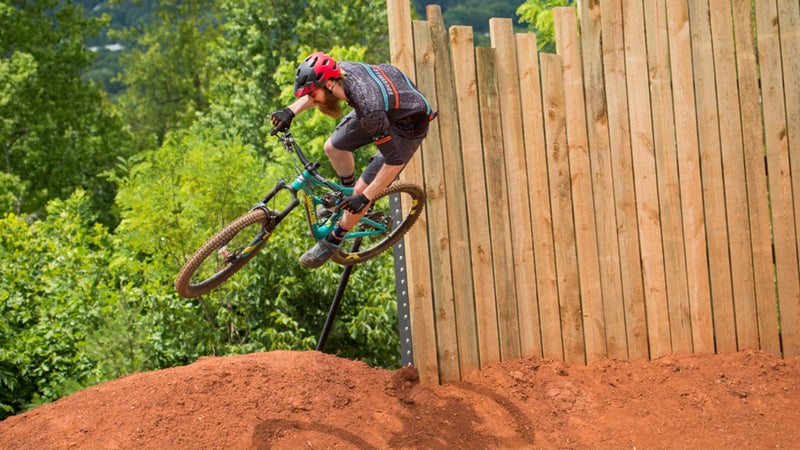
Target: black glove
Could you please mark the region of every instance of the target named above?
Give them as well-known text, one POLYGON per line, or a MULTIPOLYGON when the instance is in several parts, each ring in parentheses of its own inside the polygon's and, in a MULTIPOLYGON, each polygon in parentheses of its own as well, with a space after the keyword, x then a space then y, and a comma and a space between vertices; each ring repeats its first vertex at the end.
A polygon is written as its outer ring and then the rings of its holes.
POLYGON ((369 205, 370 201, 363 193, 358 195, 347 197, 338 205, 338 209, 344 209, 352 213, 357 214, 364 210, 368 205, 369 205))
POLYGON ((271 116, 271 121, 275 128, 275 131, 287 131, 290 127, 292 121, 295 115, 290 108, 287 107, 280 110, 273 112, 271 116))

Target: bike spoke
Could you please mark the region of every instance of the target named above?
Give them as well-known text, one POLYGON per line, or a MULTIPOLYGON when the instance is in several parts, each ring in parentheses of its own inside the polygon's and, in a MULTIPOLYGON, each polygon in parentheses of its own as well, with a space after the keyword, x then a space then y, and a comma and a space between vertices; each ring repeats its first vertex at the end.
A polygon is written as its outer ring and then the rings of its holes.
POLYGON ((226 271, 248 257, 251 252, 263 242, 266 233, 262 230, 262 223, 254 223, 245 228, 225 242, 211 255, 199 264, 190 280, 190 284, 195 285, 226 271))

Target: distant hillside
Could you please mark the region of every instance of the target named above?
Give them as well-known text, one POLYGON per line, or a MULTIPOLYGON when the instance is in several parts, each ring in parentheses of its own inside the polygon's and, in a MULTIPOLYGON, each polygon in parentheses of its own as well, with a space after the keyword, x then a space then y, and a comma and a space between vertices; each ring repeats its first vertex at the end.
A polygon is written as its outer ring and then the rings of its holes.
MULTIPOLYGON (((118 2, 113 6, 110 1, 96 0, 75 0, 75 3, 83 6, 86 17, 99 17, 105 14, 110 16, 109 28, 86 41, 86 45, 96 51, 97 58, 91 69, 84 74, 84 78, 102 84, 112 101, 125 87, 112 80, 121 70, 118 61, 120 51, 127 47, 126 43, 118 41, 109 36, 109 31, 127 28, 149 22, 155 0, 142 0, 138 2, 118 2)), ((425 7, 430 4, 438 4, 441 8, 446 27, 454 25, 468 25, 474 28, 476 45, 488 46, 489 19, 495 17, 514 18, 521 31, 526 28, 517 21, 516 10, 524 0, 412 0, 412 4, 419 18, 425 18, 425 7)))
POLYGON ((516 13, 517 9, 525 0, 413 0, 413 4, 417 13, 421 18, 425 18, 425 6, 431 4, 436 4, 441 7, 445 26, 462 25, 472 26, 476 36, 489 34, 489 19, 493 17, 512 18, 522 30, 526 27, 520 24, 516 13))
POLYGON ((126 43, 117 41, 108 35, 111 30, 119 30, 133 26, 139 23, 145 23, 150 20, 152 8, 155 0, 143 0, 139 2, 119 2, 113 7, 109 1, 93 0, 75 0, 74 4, 80 4, 84 10, 84 14, 88 17, 100 17, 105 14, 111 17, 109 27, 95 36, 86 40, 85 45, 97 53, 97 58, 90 69, 84 74, 84 78, 101 84, 112 100, 125 88, 121 84, 113 81, 114 77, 121 71, 118 61, 120 51, 127 47, 126 43))

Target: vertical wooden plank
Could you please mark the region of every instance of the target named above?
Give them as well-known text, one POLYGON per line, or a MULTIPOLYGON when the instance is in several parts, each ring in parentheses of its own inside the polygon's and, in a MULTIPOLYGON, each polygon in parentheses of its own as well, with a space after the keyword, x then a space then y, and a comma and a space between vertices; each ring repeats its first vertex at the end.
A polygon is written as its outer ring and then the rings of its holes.
POLYGON ((576 9, 572 7, 560 7, 553 9, 554 17, 557 53, 561 58, 565 89, 565 105, 567 125, 567 133, 573 204, 576 232, 575 236, 578 261, 581 306, 587 362, 592 362, 606 357, 606 344, 594 206, 586 118, 580 49, 578 38, 576 9))
MULTIPOLYGON (((423 216, 404 238, 407 255, 406 260, 411 319, 413 357, 414 365, 418 371, 421 383, 426 384, 438 384, 439 380, 432 293, 427 242, 427 207, 423 216)), ((416 78, 413 43, 413 35, 409 0, 388 0, 387 9, 390 39, 391 61, 403 70, 412 80, 416 78)), ((409 163, 402 173, 402 179, 424 186, 421 157, 417 155, 409 163)), ((418 153, 424 153, 427 144, 423 144, 418 153)))
POLYGON ((479 102, 483 141, 485 174, 487 182, 488 210, 497 306, 501 359, 511 359, 520 357, 519 332, 516 310, 516 297, 514 284, 508 281, 513 272, 513 255, 511 229, 508 206, 506 167, 502 133, 500 93, 496 53, 493 49, 478 47, 476 51, 476 57, 479 88, 479 102))
MULTIPOLYGON (((440 379, 444 383, 460 380, 459 359, 450 254, 448 249, 447 232, 447 209, 444 180, 444 163, 438 122, 431 125, 422 154, 426 185, 426 200, 428 224, 430 271, 434 281, 432 289, 436 330, 436 338, 440 379)), ((418 87, 435 99, 434 58, 429 23, 422 21, 414 21, 416 71, 418 87)))
MULTIPOLYGON (((793 180, 794 204, 796 232, 796 244, 800 252, 800 157, 796 156, 800 154, 800 2, 789 0, 779 0, 778 4, 782 61, 784 79, 785 99, 787 110, 788 145, 791 158, 791 176, 793 180)), ((800 322, 800 317, 796 317, 797 321, 800 322)))
MULTIPOLYGON (((795 234, 792 239, 795 245, 795 258, 800 250, 800 3, 796 0, 778 0, 781 48, 787 121, 787 150, 790 156, 792 182, 793 186, 795 223, 795 234)), ((795 297, 781 302, 781 316, 792 322, 784 325, 786 339, 784 345, 788 355, 797 355, 800 351, 800 295, 795 289, 795 297)), ((800 280, 800 272, 795 265, 795 278, 800 280)))
POLYGON ((520 86, 526 94, 521 96, 523 125, 526 150, 526 158, 531 221, 534 244, 537 294, 541 335, 542 355, 547 358, 564 359, 558 299, 558 290, 555 261, 547 161, 543 123, 542 97, 537 47, 535 34, 517 34, 518 61, 520 72, 520 86))
POLYGON ((469 236, 463 166, 461 159, 461 147, 455 89, 448 42, 439 5, 428 5, 427 10, 428 22, 430 23, 435 59, 435 77, 437 97, 438 121, 444 161, 444 175, 448 220, 448 235, 447 240, 452 263, 453 293, 457 328, 460 369, 462 377, 480 367, 475 313, 474 292, 471 275, 472 271, 468 241, 469 236))
MULTIPOLYGON (((756 12, 759 64, 761 79, 766 152, 767 156, 775 255, 777 286, 779 302, 783 350, 784 356, 794 356, 800 354, 800 334, 797 329, 800 322, 800 284, 796 230, 792 200, 792 187, 787 118, 779 36, 779 17, 775 1, 771 0, 756 1, 756 12)), ((796 104, 789 106, 796 108, 796 104)))
POLYGON ((527 185, 527 173, 526 169, 519 82, 516 49, 512 20, 491 18, 489 22, 491 42, 497 56, 498 84, 503 87, 500 91, 500 96, 506 171, 508 187, 508 205, 513 245, 513 271, 509 268, 508 274, 513 273, 516 290, 516 305, 508 304, 510 314, 510 307, 515 307, 514 313, 518 316, 519 330, 519 356, 527 356, 539 353, 538 327, 532 326, 532 314, 536 307, 535 273, 530 215, 517 213, 527 210, 529 203, 528 190, 518 188, 527 185))
POLYGON ((741 114, 741 123, 746 176, 746 181, 754 276, 760 348, 774 355, 781 355, 776 302, 772 250, 769 199, 765 167, 759 85, 753 33, 753 24, 751 18, 752 4, 751 0, 733 0, 733 19, 736 47, 735 52, 741 114))
POLYGON ((557 55, 542 53, 540 57, 547 154, 547 160, 553 222, 554 245, 556 261, 559 298, 565 361, 572 363, 585 363, 585 356, 580 305, 580 290, 578 276, 578 265, 575 244, 575 234, 566 130, 564 87, 561 58, 557 55))
POLYGON ((629 356, 634 359, 649 359, 648 336, 645 308, 644 289, 640 259, 640 251, 631 152, 630 131, 627 109, 628 97, 626 85, 622 8, 622 0, 608 0, 601 3, 604 73, 608 95, 607 101, 609 132, 616 210, 616 216, 620 250, 620 262, 622 269, 622 280, 625 308, 629 356))
POLYGON ((692 43, 696 104, 699 127, 700 162, 706 221, 706 228, 714 321, 714 326, 717 351, 724 352, 737 351, 736 338, 727 223, 725 215, 725 200, 719 138, 719 115, 717 109, 717 98, 714 74, 714 64, 708 6, 707 0, 689 1, 690 8, 689 12, 692 43))
POLYGON ((608 121, 616 212, 617 230, 619 236, 620 260, 625 307, 625 320, 628 336, 628 353, 632 359, 649 359, 649 351, 641 261, 641 253, 639 245, 639 232, 636 215, 636 195, 633 178, 633 163, 631 156, 630 127, 628 121, 628 96, 625 75, 625 43, 622 26, 622 0, 600 2, 603 40, 603 65, 608 95, 608 121))
POLYGON ((755 284, 753 272, 753 260, 747 203, 747 196, 742 141, 742 127, 740 119, 738 82, 736 78, 736 67, 731 4, 730 0, 709 0, 709 5, 719 110, 720 138, 729 241, 737 346, 739 350, 747 348, 755 349, 759 347, 757 315, 755 300, 755 284))
MULTIPOLYGON (((457 97, 458 115, 466 199, 468 205, 484 205, 488 204, 483 156, 482 141, 478 103, 478 84, 475 65, 475 50, 473 42, 473 32, 471 27, 459 26, 450 28, 450 37, 455 85, 460 87, 456 93, 457 97)), ((496 308, 495 286, 492 258, 492 253, 488 215, 484 213, 468 214, 468 222, 470 233, 469 247, 472 264, 471 274, 475 290, 475 304, 480 362, 482 366, 492 362, 500 361, 500 349, 496 308)))
POLYGON ((666 285, 669 309, 670 328, 673 338, 673 352, 692 353, 690 302, 684 250, 685 247, 681 220, 680 182, 676 149, 672 94, 672 82, 669 67, 669 39, 666 20, 666 12, 663 0, 644 1, 645 22, 650 79, 650 91, 653 115, 653 133, 659 196, 666 285))
POLYGON ((596 218, 597 240, 603 311, 606 340, 606 352, 608 357, 624 359, 628 357, 619 249, 614 200, 614 191, 611 168, 611 154, 606 103, 607 94, 604 82, 601 39, 600 2, 582 2, 579 6, 584 77, 584 88, 586 100, 587 134, 591 164, 594 205, 596 218))
POLYGON ((397 66, 413 80, 416 80, 415 70, 413 36, 410 0, 387 0, 387 18, 390 41, 389 40, 390 56, 393 65, 397 66))
POLYGON ((708 266, 706 250, 705 218, 703 210, 702 184, 700 173, 699 148, 697 138, 697 119, 695 114, 694 89, 692 69, 691 41, 687 2, 666 0, 667 22, 670 39, 670 61, 673 86, 674 115, 675 119, 679 174, 681 191, 683 224, 690 303, 693 347, 695 353, 711 353, 715 351, 708 266))
MULTIPOLYGON (((390 38, 390 56, 392 63, 403 71, 412 81, 416 80, 414 43, 410 0, 387 0, 387 19, 390 38)), ((421 158, 417 157, 411 160, 399 177, 404 180, 424 186, 421 158)), ((411 275, 415 272, 412 265, 408 271, 411 275)), ((407 258, 409 264, 413 264, 414 258, 407 258)), ((408 233, 412 236, 416 233, 408 233)))
MULTIPOLYGON (((634 177, 645 292, 645 298, 651 355, 659 355, 671 353, 669 309, 667 305, 663 250, 652 133, 652 125, 649 93, 647 56, 644 41, 640 37, 644 35, 643 11, 641 1, 628 1, 623 8, 623 19, 626 50, 626 65, 632 157, 634 169, 634 177)), ((688 332, 689 323, 677 323, 675 327, 675 334, 671 337, 678 342, 690 341, 691 337, 688 332)))

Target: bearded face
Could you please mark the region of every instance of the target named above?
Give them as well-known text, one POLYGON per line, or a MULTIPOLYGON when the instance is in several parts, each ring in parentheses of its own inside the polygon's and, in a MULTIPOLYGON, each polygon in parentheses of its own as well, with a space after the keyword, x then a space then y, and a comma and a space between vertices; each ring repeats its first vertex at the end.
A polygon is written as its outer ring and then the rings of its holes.
POLYGON ((314 92, 312 99, 320 111, 324 114, 336 119, 340 118, 342 114, 342 109, 341 100, 335 97, 331 90, 326 87, 321 87, 314 92))

